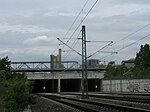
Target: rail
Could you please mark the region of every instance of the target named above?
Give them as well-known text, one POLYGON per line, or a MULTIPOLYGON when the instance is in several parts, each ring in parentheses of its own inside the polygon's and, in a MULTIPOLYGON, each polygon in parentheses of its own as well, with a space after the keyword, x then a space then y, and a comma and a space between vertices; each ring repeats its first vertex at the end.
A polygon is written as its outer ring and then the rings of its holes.
POLYGON ((85 111, 86 109, 86 112, 99 112, 100 110, 109 112, 109 111, 111 112, 113 110, 117 111, 121 111, 126 112, 124 111, 131 112, 149 112, 150 110, 146 109, 138 108, 136 107, 126 106, 115 104, 108 103, 104 102, 93 101, 89 99, 74 98, 61 96, 49 95, 42 94, 42 96, 40 93, 41 96, 52 99, 59 102, 65 103, 67 105, 71 106, 75 108, 79 108, 77 109, 85 111))

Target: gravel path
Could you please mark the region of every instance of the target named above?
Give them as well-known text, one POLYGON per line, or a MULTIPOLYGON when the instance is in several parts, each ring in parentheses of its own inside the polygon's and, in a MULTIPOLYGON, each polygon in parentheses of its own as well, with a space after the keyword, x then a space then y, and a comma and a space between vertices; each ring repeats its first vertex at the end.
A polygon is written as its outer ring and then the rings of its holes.
POLYGON ((37 99, 37 103, 33 105, 31 105, 31 108, 32 112, 77 112, 77 110, 75 110, 75 109, 62 104, 56 102, 45 98, 40 97, 37 99))

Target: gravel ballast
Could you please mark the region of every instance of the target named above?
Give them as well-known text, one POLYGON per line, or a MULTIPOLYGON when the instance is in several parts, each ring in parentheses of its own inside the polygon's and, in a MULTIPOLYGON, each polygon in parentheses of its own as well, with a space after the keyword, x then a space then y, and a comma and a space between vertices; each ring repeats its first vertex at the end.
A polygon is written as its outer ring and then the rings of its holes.
POLYGON ((79 111, 71 107, 69 107, 63 104, 55 102, 55 101, 50 100, 46 98, 40 97, 37 98, 37 103, 33 105, 31 105, 31 108, 32 112, 78 112, 76 111, 80 112, 79 111))

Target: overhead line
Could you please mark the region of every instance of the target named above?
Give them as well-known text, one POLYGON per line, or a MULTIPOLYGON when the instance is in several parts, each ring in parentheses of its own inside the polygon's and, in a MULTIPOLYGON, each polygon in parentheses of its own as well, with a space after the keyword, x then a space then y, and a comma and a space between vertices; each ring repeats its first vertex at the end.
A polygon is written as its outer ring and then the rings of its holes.
MULTIPOLYGON (((86 1, 81 10, 78 14, 73 22, 66 33, 64 37, 65 39, 66 37, 73 26, 81 14, 83 10, 87 4, 89 0, 86 0, 86 1)), ((53 53, 57 50, 60 45, 59 43, 58 45, 54 51, 53 52, 53 53)), ((63 46, 63 48, 64 48, 64 47, 63 46)))
MULTIPOLYGON (((96 0, 90 9, 84 17, 80 23, 74 31, 68 40, 65 44, 67 44, 76 32, 84 21, 87 17, 96 4, 97 4, 98 0, 96 0)), ((75 52, 78 54, 80 53, 75 52)), ((62 50, 64 47, 63 45, 63 47, 62 50)), ((69 47, 70 47, 70 46, 69 45, 69 47)))
POLYGON ((96 0, 90 9, 84 17, 80 23, 74 31, 66 43, 67 44, 73 36, 78 29, 84 21, 89 14, 96 4, 97 4, 98 0, 96 0))
POLYGON ((77 20, 78 18, 81 14, 83 10, 87 4, 89 0, 87 0, 79 13, 71 25, 69 29, 65 35, 64 38, 65 38, 73 26, 77 20))
POLYGON ((58 38, 57 39, 64 44, 69 48, 75 52, 79 55, 82 56, 82 54, 81 54, 77 51, 72 48, 68 45, 58 38))
MULTIPOLYGON (((83 10, 87 4, 89 0, 86 0, 86 1, 81 10, 77 16, 74 21, 65 35, 64 38, 66 38, 66 37, 73 26, 81 14, 83 10)), ((71 37, 70 37, 66 43, 68 43, 71 37)), ((64 47, 63 45, 63 47, 62 50, 64 47)), ((75 30, 75 32, 76 32, 76 31, 75 30)), ((73 33, 73 35, 74 35, 74 34, 73 33)))
POLYGON ((54 54, 60 45, 59 43, 55 49, 54 48, 53 54, 54 54))
POLYGON ((105 48, 113 43, 112 41, 106 45, 92 54, 87 57, 88 58, 89 58, 96 54, 105 48))
MULTIPOLYGON (((113 43, 112 45, 113 45, 123 40, 124 40, 129 37, 133 35, 147 27, 150 26, 150 23, 149 23, 145 25, 139 29, 134 32, 133 32, 130 34, 124 37, 116 42, 113 43)), ((144 37, 136 41, 135 43, 147 37, 148 36, 144 37)), ((110 53, 112 54, 106 56, 101 59, 103 59, 107 57, 112 55, 114 53, 110 53)), ((118 50, 120 51, 126 48, 127 46, 125 47, 124 47, 118 50)), ((130 46, 134 44, 132 42, 131 45, 129 44, 128 46, 130 46)))
MULTIPOLYGON (((140 41, 150 36, 150 34, 149 34, 145 36, 137 40, 138 41, 132 42, 132 43, 125 46, 120 49, 117 50, 117 52, 118 52, 126 48, 131 46, 140 41)), ((112 55, 114 53, 110 53, 112 54, 102 57, 101 59, 103 59, 107 57, 112 55)))
POLYGON ((143 40, 145 38, 150 36, 150 34, 149 34, 145 36, 132 43, 125 46, 118 50, 116 51, 120 51, 126 48, 131 46, 139 41, 143 40))
POLYGON ((135 34, 145 28, 149 26, 150 26, 150 22, 149 24, 147 24, 134 32, 133 32, 130 34, 126 36, 114 43, 113 44, 113 45, 123 40, 124 40, 129 37, 135 34))
POLYGON ((104 43, 105 42, 106 43, 111 42, 113 41, 93 41, 89 40, 85 42, 100 42, 104 43))
POLYGON ((86 15, 83 19, 82 21, 84 21, 89 14, 96 4, 97 4, 98 0, 96 0, 86 15))
MULTIPOLYGON (((81 33, 81 29, 79 33, 77 36, 77 41, 74 41, 71 47, 71 48, 75 49, 74 48, 77 44, 80 38, 79 37, 81 33)), ((70 52, 68 53, 67 54, 65 58, 67 58, 69 56, 70 52)))

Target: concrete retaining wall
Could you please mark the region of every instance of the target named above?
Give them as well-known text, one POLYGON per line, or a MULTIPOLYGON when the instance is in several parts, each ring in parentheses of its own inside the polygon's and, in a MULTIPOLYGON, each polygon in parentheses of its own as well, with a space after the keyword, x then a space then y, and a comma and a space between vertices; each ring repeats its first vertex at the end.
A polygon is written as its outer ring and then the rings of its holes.
POLYGON ((103 80, 102 83, 102 91, 105 92, 150 92, 150 79, 133 79, 131 80, 103 80))
MULTIPOLYGON (((60 72, 56 73, 58 72, 51 74, 53 73, 38 72, 40 73, 27 73, 27 79, 29 80, 44 79, 82 79, 82 74, 83 73, 79 72, 73 71, 75 72, 60 72)), ((88 72, 87 76, 88 74, 88 79, 103 79, 104 77, 104 72, 93 72, 95 71, 91 72, 93 71, 89 72, 88 72)))

